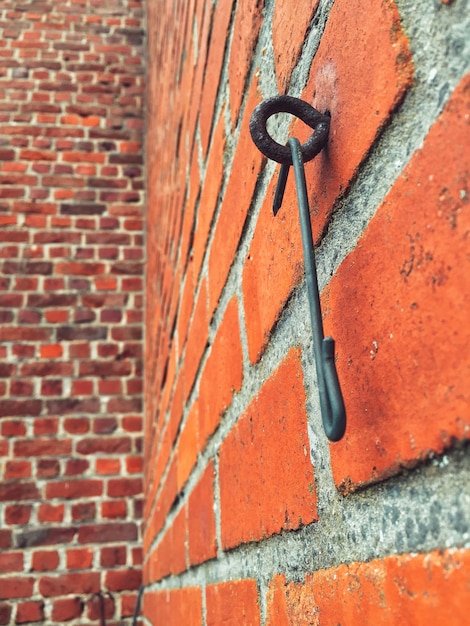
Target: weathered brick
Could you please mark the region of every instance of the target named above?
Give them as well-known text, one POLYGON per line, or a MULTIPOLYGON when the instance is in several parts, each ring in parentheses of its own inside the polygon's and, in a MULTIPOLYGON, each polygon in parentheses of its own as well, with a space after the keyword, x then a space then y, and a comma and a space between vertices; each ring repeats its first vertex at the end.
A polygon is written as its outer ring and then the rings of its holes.
POLYGON ((105 580, 106 588, 112 592, 126 590, 138 589, 140 586, 142 578, 141 570, 127 569, 108 571, 105 580))
POLYGON ((231 548, 243 542, 257 540, 285 529, 295 529, 316 520, 316 501, 313 469, 310 462, 302 368, 297 350, 291 350, 279 368, 263 386, 257 396, 226 438, 220 449, 220 481, 221 537, 224 548, 231 548), (282 482, 277 479, 278 475, 284 476, 282 482))
POLYGON ((78 597, 70 597, 68 598, 61 598, 53 601, 52 606, 52 619, 59 622, 72 620, 81 616, 83 611, 83 600, 78 597))
POLYGON ((336 483, 345 492, 400 471, 435 452, 440 453, 452 444, 453 440, 467 438, 470 419, 466 370, 466 353, 461 349, 470 339, 465 313, 468 308, 468 258, 466 250, 468 223, 467 196, 461 193, 469 173, 465 155, 470 137, 466 106, 470 84, 469 77, 458 87, 442 114, 431 128, 422 148, 418 150, 383 202, 355 248, 341 265, 323 296, 328 313, 325 319, 326 332, 334 336, 339 349, 338 374, 344 388, 348 419, 347 433, 342 442, 332 447, 332 465, 336 483), (423 342, 423 327, 432 337, 432 342, 423 342), (403 385, 404 379, 413 381, 413 385, 403 385))
POLYGON ((99 572, 88 572, 84 573, 69 573, 56 576, 44 576, 39 579, 39 591, 45 597, 52 597, 73 594, 86 594, 97 593, 100 588, 100 576, 99 572))
POLYGON ((114 523, 87 525, 80 527, 78 534, 79 543, 95 543, 127 541, 135 541, 137 538, 137 527, 135 523, 118 523, 114 523))
POLYGON ((46 486, 46 497, 49 499, 57 498, 70 499, 75 499, 85 497, 101 496, 103 492, 103 481, 96 479, 91 479, 87 480, 59 481, 49 482, 46 486))
POLYGON ((33 553, 32 564, 32 571, 48 571, 57 569, 59 562, 59 553, 55 550, 51 551, 37 551, 33 553))
MULTIPOLYGON (((250 2, 247 0, 237 3, 237 9, 233 29, 233 36, 229 61, 229 78, 231 97, 231 113, 232 125, 235 126, 239 114, 241 103, 245 90, 245 85, 252 59, 263 17, 264 0, 256 0, 256 2, 250 2)), ((253 107, 248 107, 251 115, 253 107)))
POLYGON ((33 601, 29 602, 22 602, 18 603, 15 624, 30 624, 36 622, 40 622, 44 620, 44 602, 40 601, 33 601))
POLYGON ((304 583, 287 583, 283 575, 276 576, 271 583, 267 596, 268 615, 267 626, 292 626, 302 623, 317 623, 334 626, 341 623, 361 623, 366 615, 368 623, 383 624, 411 623, 419 626, 431 623, 465 624, 467 619, 465 598, 467 592, 465 574, 469 558, 468 551, 456 550, 426 554, 393 556, 367 563, 354 563, 320 571, 307 576, 304 583))
POLYGON ((198 564, 216 556, 217 551, 215 522, 214 511, 214 467, 212 461, 205 470, 201 478, 189 496, 188 505, 188 532, 189 560, 192 565, 198 564))
POLYGON ((181 589, 166 591, 149 592, 144 595, 143 606, 143 614, 153 626, 163 623, 169 626, 177 626, 184 624, 187 626, 199 626, 202 622, 202 597, 201 590, 196 587, 187 587, 181 589))
POLYGON ((241 580, 209 585, 206 588, 206 604, 207 616, 206 618, 207 626, 217 626, 222 623, 225 626, 237 626, 240 624, 247 626, 259 626, 261 622, 260 619, 260 611, 257 586, 255 580, 246 579, 248 580, 241 580))
POLYGON ((31 482, 23 482, 19 483, 15 482, 3 482, 0 486, 0 501, 4 502, 7 501, 13 501, 34 500, 40 498, 40 493, 35 483, 31 482))
POLYGON ((31 597, 33 591, 34 577, 18 576, 3 577, 2 584, 0 587, 0 600, 31 597))
POLYGON ((248 127, 250 114, 260 99, 256 81, 251 86, 246 106, 246 112, 244 116, 232 167, 232 174, 229 179, 216 225, 214 235, 209 254, 209 279, 210 313, 214 310, 226 281, 229 270, 234 258, 245 221, 251 202, 262 160, 261 154, 251 140, 248 127))
POLYGON ((201 377, 199 399, 199 436, 202 447, 218 425, 222 414, 230 404, 234 393, 240 390, 242 382, 243 357, 242 353, 238 315, 238 300, 234 298, 230 301, 218 331, 201 377))

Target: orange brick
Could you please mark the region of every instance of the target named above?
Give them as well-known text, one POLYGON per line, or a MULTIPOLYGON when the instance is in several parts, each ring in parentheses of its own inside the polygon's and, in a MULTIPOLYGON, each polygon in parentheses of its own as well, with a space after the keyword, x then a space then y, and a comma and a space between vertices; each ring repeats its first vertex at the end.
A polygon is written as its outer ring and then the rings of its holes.
POLYGON ((180 573, 186 569, 186 550, 185 546, 186 534, 186 509, 184 506, 180 511, 156 548, 150 555, 148 560, 149 578, 150 582, 158 581, 167 576, 171 573, 176 574, 180 573))
POLYGON ((177 475, 178 491, 180 491, 186 482, 196 462, 199 450, 198 435, 198 427, 199 417, 198 402, 196 401, 193 405, 188 416, 186 423, 182 431, 178 442, 177 455, 177 475))
POLYGON ((273 217, 272 206, 277 176, 275 176, 268 188, 259 216, 244 268, 242 281, 249 355, 251 363, 256 363, 264 352, 268 344, 271 332, 281 313, 294 287, 302 280, 304 273, 303 257, 298 208, 294 186, 288 183, 281 210, 273 217))
POLYGON ((193 317, 188 334, 188 338, 184 360, 184 395, 187 399, 192 388, 206 344, 208 332, 209 320, 207 308, 207 289, 206 280, 204 279, 201 286, 198 298, 196 303, 193 317))
MULTIPOLYGON (((237 4, 233 28, 233 35, 230 53, 229 66, 230 102, 232 125, 235 126, 239 115, 241 103, 245 92, 245 85, 252 59, 263 17, 264 0, 241 0, 237 4)), ((247 105, 250 115, 254 107, 247 105)), ((241 176, 238 180, 244 180, 241 176)))
POLYGON ((143 602, 143 614, 152 626, 158 626, 162 624, 169 626, 201 626, 202 622, 202 596, 201 589, 197 587, 186 587, 186 588, 164 591, 148 592, 144 595, 143 602))
POLYGON ((198 564, 215 557, 217 553, 214 508, 214 466, 210 461, 201 478, 189 496, 188 505, 188 531, 189 561, 191 565, 198 564))
POLYGON ((231 403, 234 392, 239 391, 242 383, 243 369, 243 361, 238 314, 238 302, 236 298, 232 298, 228 305, 223 319, 219 328, 201 377, 199 400, 199 428, 201 448, 203 448, 207 440, 212 434, 218 425, 221 417, 224 412, 231 403))
POLYGON ((222 624, 225 626, 260 626, 260 611, 257 586, 255 580, 247 579, 249 580, 242 580, 210 585, 206 586, 206 605, 207 615, 206 620, 207 626, 218 626, 222 624))
POLYGON ((340 624, 404 624, 416 626, 427 626, 431 624, 451 624, 455 626, 464 626, 468 621, 468 567, 470 563, 470 551, 458 550, 419 555, 400 555, 364 563, 353 563, 317 572, 307 576, 304 583, 287 583, 283 575, 276 576, 271 583, 267 596, 267 626, 296 626, 300 624, 320 624, 324 626, 336 626, 340 624))
POLYGON ((330 449, 335 482, 345 491, 389 476, 435 452, 441 453, 456 439, 467 439, 470 422, 470 392, 466 373, 469 365, 467 346, 470 342, 468 311, 470 307, 470 272, 467 235, 470 228, 470 213, 465 206, 469 199, 461 193, 469 176, 468 151, 470 136, 466 108, 470 86, 470 76, 457 89, 443 112, 431 129, 422 147, 414 156, 387 196, 353 252, 344 260, 323 296, 326 332, 335 337, 338 354, 338 372, 344 393, 348 420, 346 437, 330 449))
POLYGON ((202 187, 202 191, 197 212, 193 248, 193 268, 197 280, 201 266, 204 253, 206 249, 209 230, 215 210, 218 197, 222 186, 224 167, 225 136, 224 123, 224 117, 221 113, 216 129, 215 129, 207 166, 205 179, 202 187))
POLYGON ((319 0, 306 3, 299 3, 294 0, 276 0, 274 7, 272 30, 272 36, 276 74, 279 94, 287 93, 292 72, 300 56, 307 32, 319 4, 319 0))
POLYGON ((227 437, 221 447, 219 472, 220 478, 221 533, 223 548, 228 549, 244 542, 258 540, 283 530, 295 529, 316 520, 316 500, 313 470, 310 459, 302 368, 298 352, 292 349, 282 364, 261 389, 259 393, 227 437))
POLYGON ((188 263, 185 274, 183 293, 179 304, 177 316, 178 341, 180 354, 186 342, 186 340, 190 319, 194 304, 195 286, 194 277, 193 263, 191 259, 188 263))
POLYGON ((242 124, 232 167, 232 173, 229 180, 215 228, 215 232, 209 255, 209 278, 210 314, 214 311, 225 283, 236 252, 247 214, 251 204, 254 191, 263 158, 251 139, 248 126, 251 113, 260 99, 256 81, 251 86, 246 106, 246 111, 242 124))
POLYGON ((214 8, 213 21, 203 84, 200 107, 200 117, 199 121, 200 125, 203 153, 206 154, 209 143, 210 132, 213 122, 213 115, 217 92, 219 88, 220 78, 225 48, 225 44, 228 38, 228 29, 232 12, 233 4, 233 0, 224 0, 220 2, 217 2, 214 8))

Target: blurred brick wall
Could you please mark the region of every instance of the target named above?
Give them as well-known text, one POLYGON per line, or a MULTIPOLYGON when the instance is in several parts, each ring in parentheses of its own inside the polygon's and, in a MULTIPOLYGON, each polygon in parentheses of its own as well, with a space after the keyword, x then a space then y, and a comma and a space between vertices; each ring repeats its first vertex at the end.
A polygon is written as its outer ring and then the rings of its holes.
POLYGON ((0 466, 0 623, 101 624, 98 592, 111 592, 105 597, 107 624, 129 624, 141 578, 140 522, 142 505, 142 426, 143 206, 143 80, 144 70, 143 3, 139 0, 3 0, 0 4, 0 466))
MULTIPOLYGON (((468 374, 469 366, 468 166, 469 18, 464 1, 428 3, 420 8, 415 2, 326 0, 305 3, 283 0, 147 1, 149 52, 147 131, 148 195, 148 254, 146 322, 145 413, 144 612, 147 623, 173 625, 314 625, 466 623, 468 599, 469 467, 467 442, 470 425, 468 374), (328 146, 306 169, 326 331, 336 339, 336 359, 347 410, 347 431, 341 442, 329 444, 321 426, 295 192, 292 173, 281 210, 275 218, 271 208, 279 166, 262 157, 251 141, 248 124, 256 103, 279 92, 297 96, 332 115, 328 146)), ((276 121, 272 131, 281 144, 292 134, 304 140, 310 130, 283 118, 276 121)))

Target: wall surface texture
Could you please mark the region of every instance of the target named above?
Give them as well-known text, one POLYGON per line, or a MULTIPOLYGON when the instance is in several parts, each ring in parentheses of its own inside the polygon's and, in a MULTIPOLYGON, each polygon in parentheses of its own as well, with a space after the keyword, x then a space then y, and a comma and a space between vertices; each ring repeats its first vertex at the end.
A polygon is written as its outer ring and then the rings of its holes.
MULTIPOLYGON (((248 625, 465 624, 468 619, 470 542, 469 375, 469 175, 470 13, 466 0, 418 2, 407 0, 321 0, 299 3, 292 0, 147 0, 149 61, 146 136, 148 203, 146 230, 147 241, 145 391, 144 619, 146 624, 184 626, 248 625), (255 104, 280 92, 298 96, 332 116, 328 147, 305 167, 326 332, 336 339, 336 360, 347 411, 347 429, 343 440, 329 444, 321 425, 293 175, 289 179, 283 205, 275 218, 271 209, 279 166, 261 155, 250 139, 248 123, 255 104)), ((292 134, 304 140, 310 131, 283 114, 273 120, 271 131, 281 144, 292 134)))
POLYGON ((140 521, 142 506, 142 388, 143 245, 142 232, 143 178, 142 130, 143 124, 143 8, 141 0, 0 0, 0 549, 0 624, 101 624, 101 595, 108 624, 130 624, 141 577, 140 521))

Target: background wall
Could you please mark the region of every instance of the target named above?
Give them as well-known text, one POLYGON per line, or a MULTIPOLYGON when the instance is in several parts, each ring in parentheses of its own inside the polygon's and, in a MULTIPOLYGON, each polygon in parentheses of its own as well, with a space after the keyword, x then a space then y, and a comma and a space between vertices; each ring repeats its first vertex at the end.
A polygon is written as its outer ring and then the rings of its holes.
MULTIPOLYGON (((470 472, 467 443, 470 423, 468 379, 469 233, 468 188, 469 15, 466 1, 419 3, 403 0, 293 2, 284 0, 148 1, 149 70, 148 75, 147 152, 148 169, 145 457, 144 612, 147 624, 322 624, 465 624, 468 599, 470 472), (342 441, 329 445, 321 428, 294 187, 290 179, 281 212, 274 218, 270 209, 279 166, 263 158, 251 141, 247 124, 257 102, 280 92, 297 96, 332 114, 328 148, 306 167, 326 331, 335 337, 338 369, 347 408, 347 433, 342 441)), ((304 139, 309 132, 280 115, 271 130, 281 143, 292 133, 304 139)))
POLYGON ((141 0, 1 0, 0 5, 0 465, 0 624, 101 624, 99 592, 110 592, 104 598, 107 624, 130 624, 141 576, 141 548, 139 533, 142 504, 142 287, 143 238, 142 233, 143 181, 142 163, 143 11, 141 0))

